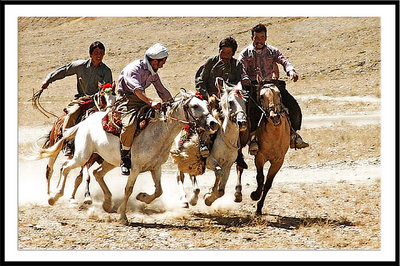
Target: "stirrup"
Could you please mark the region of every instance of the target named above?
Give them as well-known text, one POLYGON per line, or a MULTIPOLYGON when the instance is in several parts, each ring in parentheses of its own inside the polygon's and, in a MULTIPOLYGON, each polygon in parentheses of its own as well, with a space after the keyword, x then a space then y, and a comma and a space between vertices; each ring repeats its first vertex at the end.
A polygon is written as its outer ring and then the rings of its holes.
POLYGON ((202 145, 201 147, 200 145, 200 155, 205 158, 209 156, 210 152, 207 146, 206 145, 202 145))
POLYGON ((304 141, 298 133, 293 133, 290 137, 290 148, 293 149, 300 149, 309 147, 309 144, 304 141))
POLYGON ((258 152, 258 148, 259 150, 258 144, 256 140, 252 140, 250 143, 249 148, 249 153, 252 155, 256 155, 258 152))

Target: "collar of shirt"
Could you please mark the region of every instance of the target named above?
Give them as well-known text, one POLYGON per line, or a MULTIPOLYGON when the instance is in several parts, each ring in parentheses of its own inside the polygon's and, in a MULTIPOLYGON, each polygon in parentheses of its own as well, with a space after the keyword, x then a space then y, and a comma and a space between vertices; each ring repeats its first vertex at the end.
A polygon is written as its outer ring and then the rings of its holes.
POLYGON ((149 70, 151 74, 151 75, 155 75, 156 73, 153 69, 150 63, 150 61, 149 61, 147 56, 145 55, 144 57, 145 67, 147 67, 147 70, 149 70))
MULTIPOLYGON (((92 63, 92 59, 88 59, 87 65, 86 63, 87 68, 91 67, 95 67, 92 63)), ((100 63, 98 67, 100 67, 103 63, 104 62, 100 62, 100 63)))

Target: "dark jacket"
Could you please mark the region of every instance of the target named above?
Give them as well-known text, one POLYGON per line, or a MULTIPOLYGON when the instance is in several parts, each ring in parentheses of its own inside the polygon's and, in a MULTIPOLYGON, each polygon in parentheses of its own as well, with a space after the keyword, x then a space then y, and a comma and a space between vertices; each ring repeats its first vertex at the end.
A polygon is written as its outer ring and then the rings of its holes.
POLYGON ((206 98, 214 94, 217 95, 218 91, 215 85, 215 81, 217 77, 221 77, 227 82, 231 84, 237 84, 241 80, 241 76, 243 67, 241 62, 234 58, 231 59, 229 65, 224 64, 224 62, 220 59, 218 55, 208 59, 205 64, 200 67, 196 74, 195 79, 195 86, 197 91, 206 98))

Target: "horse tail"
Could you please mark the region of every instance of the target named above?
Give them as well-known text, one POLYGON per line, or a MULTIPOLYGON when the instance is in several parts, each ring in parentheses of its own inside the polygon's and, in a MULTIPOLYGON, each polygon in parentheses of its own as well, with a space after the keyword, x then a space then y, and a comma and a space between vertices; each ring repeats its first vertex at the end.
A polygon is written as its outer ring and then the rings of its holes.
POLYGON ((48 148, 44 149, 41 149, 37 158, 38 160, 40 159, 52 157, 58 155, 62 148, 64 143, 64 141, 69 140, 74 138, 76 134, 79 127, 79 124, 67 129, 66 130, 63 137, 52 146, 48 148))
POLYGON ((51 131, 42 137, 40 138, 45 140, 44 141, 44 142, 42 146, 43 149, 49 148, 50 144, 50 139, 51 131))

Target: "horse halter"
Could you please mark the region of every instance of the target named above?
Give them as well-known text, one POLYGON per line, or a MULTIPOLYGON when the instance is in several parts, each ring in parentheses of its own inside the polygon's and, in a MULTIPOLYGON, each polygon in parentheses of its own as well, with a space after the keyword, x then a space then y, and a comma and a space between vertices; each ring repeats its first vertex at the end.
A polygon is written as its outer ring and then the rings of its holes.
POLYGON ((185 113, 185 118, 188 123, 192 123, 196 128, 203 128, 199 125, 201 125, 200 120, 203 119, 209 115, 209 113, 208 112, 197 118, 195 117, 193 113, 189 107, 189 103, 194 97, 198 97, 195 95, 186 100, 185 104, 183 105, 183 109, 185 113), (192 122, 188 119, 191 119, 195 122, 192 122))
POLYGON ((185 100, 181 100, 184 101, 183 108, 185 116, 185 120, 180 119, 166 115, 166 107, 172 104, 168 103, 164 105, 163 106, 163 110, 165 114, 165 117, 178 122, 189 125, 191 127, 199 128, 198 127, 200 126, 200 120, 208 115, 208 113, 199 117, 200 118, 196 118, 188 106, 190 101, 195 97, 197 97, 194 95, 189 98, 185 100), (194 121, 190 121, 191 118, 194 121))
MULTIPOLYGON (((238 114, 242 113, 245 116, 243 117, 247 117, 246 112, 242 110, 239 110, 233 113, 228 116, 229 120, 235 123, 237 122, 237 118, 238 114)), ((241 95, 240 94, 241 92, 240 93, 237 90, 233 93, 241 95)), ((228 98, 227 96, 227 100, 228 102, 228 98)), ((241 99, 243 97, 242 95, 241 99)))

